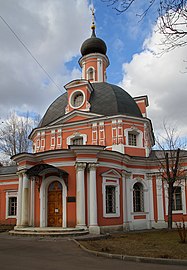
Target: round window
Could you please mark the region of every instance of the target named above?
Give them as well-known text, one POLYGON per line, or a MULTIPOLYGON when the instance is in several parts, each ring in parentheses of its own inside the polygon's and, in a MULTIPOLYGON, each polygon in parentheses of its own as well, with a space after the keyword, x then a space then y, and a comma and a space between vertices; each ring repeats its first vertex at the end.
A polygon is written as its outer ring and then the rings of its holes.
POLYGON ((74 92, 71 98, 71 106, 75 108, 78 108, 82 106, 84 102, 84 93, 81 91, 78 91, 74 92))

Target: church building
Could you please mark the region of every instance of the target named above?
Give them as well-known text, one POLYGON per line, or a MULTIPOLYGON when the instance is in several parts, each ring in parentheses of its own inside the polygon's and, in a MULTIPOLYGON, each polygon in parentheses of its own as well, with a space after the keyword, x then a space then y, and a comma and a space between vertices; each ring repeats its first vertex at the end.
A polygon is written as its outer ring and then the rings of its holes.
MULTIPOLYGON (((37 128, 32 131, 29 138, 33 143, 33 153, 21 153, 12 157, 17 166, 0 167, 0 223, 5 224, 16 224, 14 230, 18 232, 22 228, 73 228, 87 231, 96 234, 118 230, 133 230, 159 228, 167 228, 168 208, 168 192, 167 185, 163 180, 159 170, 158 162, 156 158, 156 151, 151 150, 155 143, 151 120, 147 118, 148 96, 133 97, 119 86, 108 83, 106 78, 107 68, 110 64, 107 54, 107 47, 104 41, 96 36, 94 20, 91 27, 91 37, 84 41, 81 47, 81 56, 79 63, 82 73, 81 79, 76 79, 64 85, 66 92, 60 96, 50 105, 37 128)), ((187 184, 184 177, 177 187, 173 200, 173 221, 182 221, 182 217, 187 223, 187 184)), ((183 166, 187 166, 187 161, 183 166)))

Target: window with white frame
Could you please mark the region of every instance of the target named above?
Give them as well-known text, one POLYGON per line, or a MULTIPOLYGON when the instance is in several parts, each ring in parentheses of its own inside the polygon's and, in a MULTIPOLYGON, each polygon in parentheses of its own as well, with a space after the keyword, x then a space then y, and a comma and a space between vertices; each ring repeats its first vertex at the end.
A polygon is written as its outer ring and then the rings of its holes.
POLYGON ((71 145, 83 145, 83 137, 77 137, 79 138, 75 138, 71 140, 71 145))
POLYGON ((94 78, 94 71, 92 67, 88 69, 88 80, 93 80, 94 78))
POLYGON ((67 146, 70 145, 86 145, 87 141, 87 136, 86 134, 82 134, 78 132, 77 132, 72 135, 68 137, 67 138, 66 140, 67 146))
POLYGON ((8 212, 8 216, 16 216, 17 212, 17 197, 9 197, 9 201, 8 212))
POLYGON ((17 192, 15 191, 8 191, 6 194, 6 218, 15 218, 17 214, 17 192))
POLYGON ((128 145, 135 146, 137 146, 137 134, 129 132, 128 135, 128 145))
POLYGON ((174 187, 173 199, 172 210, 176 211, 181 210, 182 210, 182 198, 181 187, 177 186, 178 187, 174 187))
POLYGON ((133 147, 143 147, 143 132, 136 127, 133 126, 133 127, 125 129, 124 131, 124 135, 126 138, 126 145, 133 147))
POLYGON ((143 212, 144 210, 144 198, 143 185, 140 183, 138 182, 134 184, 133 189, 133 208, 134 212, 143 212))
POLYGON ((119 188, 119 179, 115 179, 105 178, 103 180, 103 216, 106 217, 119 217, 120 215, 120 207, 119 188))
POLYGON ((112 185, 107 185, 106 188, 105 193, 106 191, 106 214, 111 214, 116 213, 116 186, 112 185))
POLYGON ((79 108, 84 104, 85 100, 85 95, 83 91, 81 90, 77 90, 73 92, 70 96, 70 106, 73 108, 77 109, 79 108))

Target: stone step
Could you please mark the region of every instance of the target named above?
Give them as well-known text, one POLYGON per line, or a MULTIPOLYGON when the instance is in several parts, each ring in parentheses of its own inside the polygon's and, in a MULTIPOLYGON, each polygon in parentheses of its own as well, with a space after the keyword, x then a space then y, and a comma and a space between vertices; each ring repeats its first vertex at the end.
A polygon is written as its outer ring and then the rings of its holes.
POLYGON ((39 237, 45 236, 49 236, 53 237, 57 236, 64 237, 72 237, 85 235, 90 233, 86 230, 69 230, 63 231, 65 230, 53 231, 54 230, 46 231, 48 230, 42 231, 24 230, 12 230, 8 232, 10 235, 19 236, 41 236, 39 237))

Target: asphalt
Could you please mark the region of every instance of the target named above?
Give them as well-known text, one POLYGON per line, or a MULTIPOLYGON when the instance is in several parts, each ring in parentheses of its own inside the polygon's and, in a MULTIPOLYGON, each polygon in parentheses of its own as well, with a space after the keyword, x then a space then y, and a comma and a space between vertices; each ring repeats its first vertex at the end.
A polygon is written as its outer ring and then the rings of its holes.
POLYGON ((115 259, 100 257, 98 257, 81 249, 71 238, 39 237, 25 237, 11 236, 6 233, 0 233, 0 269, 3 270, 45 270, 75 270, 84 269, 89 270, 94 269, 101 270, 99 269, 106 270, 122 269, 133 270, 167 270, 165 269, 175 270, 186 269, 186 266, 153 264, 147 263, 132 262, 115 259))

